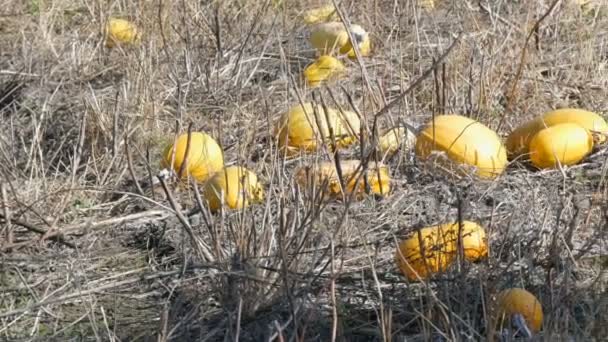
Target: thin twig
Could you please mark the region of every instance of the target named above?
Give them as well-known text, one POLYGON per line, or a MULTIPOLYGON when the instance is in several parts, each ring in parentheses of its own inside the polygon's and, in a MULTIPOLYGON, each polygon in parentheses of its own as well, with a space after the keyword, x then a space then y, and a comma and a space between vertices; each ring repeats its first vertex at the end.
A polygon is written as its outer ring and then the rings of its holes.
POLYGON ((377 118, 385 114, 393 107, 397 104, 431 74, 432 74, 439 64, 441 64, 443 61, 450 53, 459 41, 462 35, 462 31, 455 39, 454 41, 442 55, 433 63, 429 69, 428 69, 405 90, 398 95, 395 99, 390 102, 376 113, 374 115, 374 120, 377 120, 377 118))
MULTIPOLYGON (((15 219, 10 219, 10 215, 8 217, 6 212, 2 215, 0 217, 5 223, 10 222, 14 224, 22 227, 30 231, 43 235, 47 234, 47 230, 36 226, 27 222, 15 219)), ((77 248, 73 243, 65 241, 65 240, 61 235, 62 232, 58 232, 58 234, 49 236, 50 238, 57 242, 62 244, 71 248, 77 248)), ((12 244, 12 240, 6 240, 9 241, 8 245, 12 244)), ((3 247, 3 250, 8 251, 8 248, 3 247)))
POLYGON ((163 189, 171 205, 174 210, 177 217, 184 228, 187 234, 189 235, 191 244, 194 249, 204 261, 213 261, 214 259, 211 253, 208 245, 204 242, 195 234, 193 229, 188 221, 179 209, 174 197, 169 190, 163 178, 164 177, 156 177, 158 178, 163 189))
MULTIPOLYGON (((6 244, 10 246, 13 242, 13 235, 11 223, 11 216, 10 209, 8 205, 8 198, 6 188, 6 183, 2 182, 1 187, 2 203, 5 226, 6 244)), ((9 251, 11 250, 6 250, 9 251)))
POLYGON ((134 182, 137 190, 140 195, 145 196, 145 194, 139 183, 134 171, 133 162, 130 150, 129 139, 130 138, 126 135, 125 134, 124 143, 125 149, 125 153, 127 157, 128 170, 130 175, 134 182))

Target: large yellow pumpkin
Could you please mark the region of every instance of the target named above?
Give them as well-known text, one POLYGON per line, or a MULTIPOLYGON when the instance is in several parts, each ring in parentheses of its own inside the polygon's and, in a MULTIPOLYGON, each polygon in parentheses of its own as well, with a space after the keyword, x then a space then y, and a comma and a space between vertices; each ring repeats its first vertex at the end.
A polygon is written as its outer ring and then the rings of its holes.
POLYGON ((529 152, 529 145, 534 136, 541 130, 558 124, 569 123, 573 123, 585 128, 590 131, 602 132, 595 136, 599 144, 606 141, 606 136, 603 134, 608 134, 608 125, 604 119, 596 113, 582 109, 570 108, 563 108, 548 112, 537 118, 528 121, 519 126, 510 133, 507 138, 505 143, 510 159, 520 156, 529 152))
POLYGON ((518 288, 509 288, 500 292, 497 296, 498 311, 497 311, 499 323, 504 326, 504 322, 509 322, 513 319, 513 315, 518 314, 522 316, 525 320, 526 324, 533 334, 541 330, 543 319, 543 312, 541 303, 538 300, 533 294, 524 289, 518 288))
POLYGON ((440 151, 445 152, 451 161, 476 167, 476 174, 482 178, 495 178, 503 172, 507 164, 506 150, 496 132, 481 123, 467 117, 452 114, 435 116, 435 122, 429 122, 419 133, 416 139, 415 153, 420 159, 425 159, 434 151, 440 151))
POLYGON ((313 152, 318 150, 324 142, 331 148, 329 127, 332 127, 337 147, 345 147, 355 142, 359 133, 361 124, 360 120, 356 113, 344 110, 342 115, 342 111, 329 108, 326 114, 321 105, 316 106, 318 115, 315 116, 312 103, 304 103, 304 106, 298 105, 291 108, 279 118, 275 125, 274 133, 280 149, 285 152, 287 156, 291 156, 301 152, 313 152))
POLYGON ((573 123, 565 123, 551 126, 541 130, 531 139, 529 147, 530 159, 533 165, 539 168, 555 168, 559 164, 564 165, 572 165, 579 162, 592 151, 594 144, 592 135, 583 127, 573 123))
POLYGON ((139 38, 139 33, 137 27, 133 23, 129 21, 124 19, 114 18, 110 18, 106 26, 106 47, 111 48, 121 44, 130 44, 136 42, 139 38))
MULTIPOLYGON (((187 164, 184 168, 181 178, 189 174, 199 182, 203 182, 224 167, 223 152, 219 145, 211 136, 203 132, 191 132, 190 146, 187 157, 187 164)), ((175 173, 179 173, 182 164, 186 158, 186 151, 188 139, 188 134, 186 133, 179 136, 174 144, 167 146, 163 153, 163 158, 161 162, 161 166, 167 168, 173 168, 175 173), (175 157, 173 165, 171 165, 172 154, 175 146, 175 157)))
MULTIPOLYGON (((354 58, 355 54, 345 26, 342 22, 335 21, 333 22, 325 22, 316 24, 312 27, 309 39, 312 46, 321 54, 330 54, 337 50, 341 54, 347 54, 349 58, 354 58)), ((358 45, 360 52, 362 56, 368 56, 371 51, 371 43, 369 35, 360 25, 355 24, 351 24, 350 29, 352 35, 358 45)))
POLYGON ((297 169, 295 173, 296 182, 303 187, 307 187, 314 186, 328 193, 333 198, 340 197, 345 193, 348 197, 351 193, 356 192, 354 198, 358 200, 364 198, 367 193, 365 184, 366 180, 369 187, 369 193, 379 195, 385 195, 389 193, 390 189, 390 181, 389 170, 387 166, 381 163, 369 162, 367 168, 366 174, 362 175, 362 169, 360 160, 342 160, 340 163, 343 181, 345 182, 345 189, 342 188, 334 162, 322 162, 318 164, 310 166, 304 166, 297 169), (325 183, 326 187, 321 188, 325 183))
POLYGON ((259 181, 257 175, 251 171, 241 166, 228 166, 221 171, 213 175, 205 184, 203 191, 203 195, 208 202, 210 210, 215 213, 224 204, 231 209, 241 209, 255 203, 260 203, 264 198, 264 190, 262 185, 259 181))

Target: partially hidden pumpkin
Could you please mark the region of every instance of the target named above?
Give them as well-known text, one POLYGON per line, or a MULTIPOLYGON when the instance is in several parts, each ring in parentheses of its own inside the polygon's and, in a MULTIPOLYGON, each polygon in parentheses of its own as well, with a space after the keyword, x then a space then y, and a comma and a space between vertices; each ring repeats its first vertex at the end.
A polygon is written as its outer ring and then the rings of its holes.
POLYGON ((593 135, 598 143, 604 143, 607 139, 606 134, 608 134, 608 124, 601 116, 593 112, 576 108, 562 108, 545 113, 541 116, 523 123, 512 131, 508 136, 505 142, 509 158, 512 159, 528 153, 530 143, 534 136, 542 129, 556 125, 566 123, 573 123, 585 128, 593 133, 594 130, 598 133, 593 135))
MULTIPOLYGON (((331 54, 337 50, 340 54, 345 54, 350 58, 355 58, 355 53, 345 25, 341 22, 337 21, 318 23, 312 26, 309 41, 314 48, 321 54, 331 54)), ((360 52, 362 57, 369 56, 371 49, 371 43, 369 35, 359 24, 351 24, 350 29, 351 33, 360 52)))
MULTIPOLYGON (((461 233, 462 239, 462 246, 465 259, 475 262, 487 257, 488 253, 488 243, 485 229, 479 224, 472 221, 464 220, 462 223, 462 229, 461 233)), ((458 222, 451 224, 450 229, 451 234, 453 235, 456 242, 458 238, 459 226, 458 222)))
POLYGON ((419 6, 428 11, 434 10, 436 7, 436 5, 435 0, 420 0, 419 2, 419 6))
POLYGON ((457 255, 454 252, 452 237, 446 235, 447 232, 440 226, 432 226, 423 228, 414 232, 411 236, 400 243, 395 254, 395 260, 398 267, 406 278, 411 281, 422 280, 427 278, 434 274, 445 271, 452 263, 457 255))
POLYGON ((186 156, 186 151, 188 144, 188 134, 184 133, 177 138, 174 144, 167 145, 163 153, 163 158, 160 165, 165 168, 172 168, 180 178, 187 176, 188 174, 194 178, 199 182, 204 182, 224 167, 223 151, 217 142, 209 135, 203 132, 192 132, 190 138, 190 145, 186 156), (175 150, 175 157, 172 165, 171 164, 173 150, 175 150), (180 170, 184 162, 186 163, 180 176, 179 174, 180 170))
POLYGON ((521 288, 509 288, 500 292, 497 296, 497 303, 498 307, 497 314, 497 322, 504 327, 506 322, 508 324, 512 323, 513 315, 519 314, 524 318, 527 326, 533 334, 541 330, 543 319, 543 311, 541 303, 533 294, 526 290, 521 288))
POLYGON ((305 23, 310 25, 322 22, 327 22, 333 20, 339 20, 336 10, 333 3, 329 4, 307 10, 303 13, 302 18, 305 23))
POLYGON ((444 271, 456 258, 458 251, 459 232, 462 237, 461 241, 465 259, 474 262, 487 257, 488 253, 488 244, 485 229, 479 224, 473 221, 462 220, 462 231, 458 222, 451 222, 422 228, 403 241, 398 248, 395 256, 398 266, 404 275, 410 280, 424 279, 432 274, 444 271))
POLYGON ((348 196, 354 192, 354 199, 361 199, 368 194, 385 195, 389 193, 391 188, 389 172, 388 166, 381 163, 369 162, 367 166, 366 172, 363 172, 362 163, 358 160, 343 160, 339 163, 345 188, 342 187, 335 162, 322 162, 315 165, 308 165, 298 168, 295 173, 296 182, 302 187, 306 188, 313 187, 328 194, 332 198, 341 197, 343 193, 348 196))
POLYGON ((502 174, 507 164, 507 157, 505 148, 496 132, 479 122, 460 115, 451 114, 436 116, 434 121, 429 122, 419 133, 416 139, 415 151, 417 156, 424 160, 435 151, 445 152, 447 156, 451 161, 475 167, 475 173, 481 178, 492 179, 502 174))
POLYGON ((139 31, 135 24, 129 21, 124 19, 114 18, 110 18, 107 23, 106 28, 106 39, 105 44, 107 48, 112 48, 118 45, 125 45, 130 44, 135 42, 139 39, 140 35, 139 31))
POLYGON ((275 124, 274 133, 276 139, 280 150, 288 156, 292 156, 302 152, 307 153, 317 151, 324 143, 331 149, 331 141, 330 126, 332 129, 337 148, 348 146, 355 142, 359 133, 361 124, 359 117, 355 112, 345 110, 342 112, 338 110, 328 107, 326 113, 323 109, 323 106, 317 104, 313 109, 313 104, 309 102, 302 105, 298 105, 294 106, 284 113, 280 117, 275 124), (314 109, 316 107, 316 116, 314 109))
POLYGON ((307 66, 303 72, 304 79, 305 79, 308 86, 313 87, 317 87, 324 81, 332 81, 341 77, 344 73, 346 69, 345 68, 341 61, 334 57, 327 55, 323 55, 307 66))
POLYGON ((224 205, 231 209, 241 209, 255 203, 260 203, 264 198, 264 189, 255 173, 242 166, 228 166, 215 174, 206 182, 202 192, 205 198, 208 202, 209 208, 212 212, 216 212, 224 205))
POLYGON ((416 135, 410 130, 405 127, 396 127, 386 131, 379 137, 378 146, 378 150, 382 158, 389 157, 397 152, 402 146, 407 149, 414 148, 416 140, 416 135))
POLYGON ((587 129, 574 123, 564 123, 555 125, 542 129, 534 136, 530 142, 529 149, 530 160, 535 167, 542 169, 551 168, 555 168, 559 165, 573 165, 580 162, 584 158, 593 150, 594 144, 593 137, 587 129))

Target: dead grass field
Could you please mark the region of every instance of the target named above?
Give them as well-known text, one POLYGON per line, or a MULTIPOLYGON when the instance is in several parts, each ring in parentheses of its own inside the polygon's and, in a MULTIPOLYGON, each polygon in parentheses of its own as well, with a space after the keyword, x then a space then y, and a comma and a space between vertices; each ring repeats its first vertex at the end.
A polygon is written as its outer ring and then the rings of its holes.
MULTIPOLYGON (((477 119, 505 137, 517 124, 549 110, 570 105, 608 115, 608 6, 602 2, 585 12, 570 1, 560 1, 532 37, 522 58, 528 34, 553 1, 439 1, 435 11, 424 11, 412 0, 341 1, 340 7, 349 20, 363 25, 372 35, 373 56, 347 62, 348 77, 313 91, 303 86, 302 69, 315 58, 299 15, 315 1, 150 1, 0 0, 0 163, 2 190, 0 225, 0 341, 428 341, 499 340, 500 334, 490 323, 493 296, 504 287, 524 287, 540 298, 546 316, 538 341, 605 341, 608 334, 607 252, 608 202, 606 147, 601 147, 578 165, 559 171, 538 171, 516 161, 495 181, 455 178, 417 160, 411 151, 402 150, 388 162, 394 186, 388 197, 322 204, 304 196, 291 179, 293 168, 315 158, 332 160, 326 152, 285 161, 278 153, 271 135, 272 122, 302 97, 306 101, 321 97, 333 106, 356 107, 371 127, 375 114, 423 75, 460 35, 453 49, 438 67, 377 120, 382 130, 401 120, 418 127, 437 113, 458 113, 477 119), (198 212, 194 191, 169 183, 170 192, 185 220, 181 222, 162 188, 154 183, 163 147, 190 126, 212 134, 223 146, 227 164, 243 164, 262 177, 267 194, 265 202, 242 211, 198 212), (397 242, 416 228, 456 219, 460 208, 463 217, 483 223, 489 233, 490 257, 478 263, 457 262, 450 270, 424 282, 408 282, 397 270, 393 258, 397 242), (103 46, 103 28, 109 16, 132 18, 142 29, 142 39, 136 46, 108 49, 103 46), (205 257, 183 227, 189 225, 211 254, 205 257)), ((358 146, 341 151, 341 158, 358 157, 358 146)))

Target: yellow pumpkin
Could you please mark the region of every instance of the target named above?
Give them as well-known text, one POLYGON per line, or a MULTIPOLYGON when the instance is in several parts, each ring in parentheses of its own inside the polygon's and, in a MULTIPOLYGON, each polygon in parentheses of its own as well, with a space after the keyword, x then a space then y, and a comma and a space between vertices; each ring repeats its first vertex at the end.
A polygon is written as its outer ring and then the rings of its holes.
POLYGON ((382 157, 389 156, 393 155, 403 144, 407 149, 414 147, 416 140, 416 135, 410 130, 405 127, 396 127, 387 131, 379 137, 378 149, 382 157))
MULTIPOLYGON (((365 35, 363 39, 359 45, 359 49, 362 57, 366 57, 370 55, 371 51, 371 39, 369 38, 369 34, 365 33, 365 35)), ((343 48, 341 52, 347 49, 348 51, 347 56, 351 59, 356 59, 356 54, 350 43, 346 46, 348 47, 343 48)), ((357 40, 357 38, 354 39, 357 40)))
MULTIPOLYGON (((336 168, 334 162, 322 162, 316 165, 300 167, 295 171, 295 178, 298 184, 302 187, 314 186, 318 188, 325 184, 328 186, 322 189, 327 191, 332 198, 340 197, 343 193, 348 196, 354 191, 356 200, 362 199, 367 194, 364 176, 361 175, 362 169, 360 160, 341 160, 340 165, 343 180, 347 189, 342 189, 336 168)), ((389 170, 387 166, 381 163, 369 162, 367 168, 366 176, 370 194, 384 195, 388 194, 390 190, 390 181, 389 170)))
POLYGON ((400 243, 395 254, 395 260, 403 275, 411 281, 427 278, 433 274, 445 271, 451 265, 455 258, 453 235, 441 225, 426 227, 415 232, 408 238, 400 243))
POLYGON ((120 44, 128 44, 136 42, 139 38, 139 33, 137 28, 134 24, 129 21, 124 19, 114 18, 110 18, 106 26, 106 47, 112 48, 120 44))
POLYGON ((228 166, 221 171, 213 175, 205 184, 203 191, 203 195, 208 202, 210 210, 214 212, 218 211, 223 204, 232 209, 241 209, 250 205, 250 204, 263 202, 264 196, 264 190, 255 173, 241 166, 228 166))
MULTIPOLYGON (((315 24, 308 39, 312 46, 322 54, 330 54, 337 49, 340 54, 347 54, 349 58, 355 58, 355 53, 347 32, 346 27, 342 22, 334 21, 315 24)), ((355 24, 351 24, 350 29, 352 35, 358 45, 361 55, 365 57, 369 55, 371 51, 371 43, 369 35, 360 25, 355 24)))
MULTIPOLYGON (((189 174, 199 182, 203 182, 224 167, 223 152, 219 145, 212 137, 205 133, 201 132, 192 132, 191 137, 190 146, 187 157, 187 164, 184 168, 182 175, 177 175, 183 177, 189 174)), ((188 139, 188 134, 186 133, 179 136, 175 142, 166 147, 163 153, 163 158, 161 162, 162 167, 167 168, 171 167, 172 154, 175 146, 175 158, 172 167, 175 172, 179 173, 181 166, 184 161, 188 139)))
POLYGON ((579 7, 582 13, 585 14, 589 14, 594 9, 599 6, 600 2, 601 1, 595 0, 573 0, 572 2, 579 7))
POLYGON ((496 132, 479 122, 463 116, 451 114, 435 116, 435 122, 429 122, 419 133, 416 139, 415 151, 417 156, 422 159, 426 159, 433 151, 440 151, 445 152, 451 161, 476 167, 476 174, 482 178, 495 178, 503 172, 507 164, 506 150, 496 132), (433 140, 433 130, 435 135, 433 140))
POLYGON ((541 330, 543 319, 543 313, 542 306, 538 299, 531 293, 524 289, 518 288, 510 288, 502 291, 497 296, 498 312, 498 322, 504 326, 503 321, 510 321, 513 317, 513 315, 518 314, 524 317, 527 326, 533 334, 541 330))
POLYGON ((306 67, 303 74, 308 86, 313 87, 317 87, 324 81, 330 81, 338 78, 343 75, 344 71, 346 70, 343 64, 337 59, 328 55, 322 55, 317 60, 306 67))
POLYGON ((436 6, 435 1, 436 0, 420 0, 419 3, 421 7, 428 11, 435 9, 436 6))
POLYGON ((541 130, 558 124, 569 123, 575 123, 587 129, 587 130, 601 132, 595 136, 599 144, 605 142, 607 138, 604 134, 608 134, 608 125, 604 119, 596 113, 581 109, 571 108, 563 108, 548 112, 537 118, 528 121, 514 129, 508 136, 505 143, 510 159, 520 156, 529 152, 529 145, 533 137, 541 130))
POLYGON ((573 123, 565 123, 548 127, 539 131, 532 139, 529 146, 530 159, 533 165, 540 169, 551 168, 556 168, 558 164, 565 165, 572 165, 579 162, 592 151, 594 144, 592 135, 583 127, 573 123))
POLYGON ((328 111, 326 114, 321 105, 316 106, 318 115, 315 116, 312 103, 304 103, 304 106, 298 104, 290 109, 281 116, 275 125, 274 134, 280 149, 285 152, 287 156, 292 156, 300 152, 312 152, 317 151, 324 142, 329 148, 331 139, 329 128, 331 125, 336 142, 337 147, 345 147, 350 145, 356 141, 360 130, 361 123, 359 118, 356 113, 346 110, 342 112, 328 107, 328 111))
POLYGON ((304 22, 309 25, 334 20, 339 20, 339 18, 335 8, 333 4, 328 4, 320 7, 308 10, 304 12, 302 17, 304 22))
MULTIPOLYGON (((475 222, 464 220, 461 234, 462 238, 462 243, 464 254, 464 256, 467 260, 475 262, 487 257, 488 253, 488 244, 485 230, 482 226, 475 222)), ((444 226, 446 229, 449 228, 457 247, 459 226, 457 221, 449 227, 444 226)))

